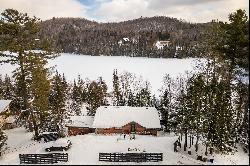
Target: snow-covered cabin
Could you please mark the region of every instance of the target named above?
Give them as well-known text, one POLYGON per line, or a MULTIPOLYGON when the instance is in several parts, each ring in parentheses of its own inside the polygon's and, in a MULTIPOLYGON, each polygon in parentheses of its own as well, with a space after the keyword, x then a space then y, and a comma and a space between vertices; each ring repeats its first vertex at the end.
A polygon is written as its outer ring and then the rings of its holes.
POLYGON ((68 129, 68 135, 82 135, 90 133, 92 133, 96 130, 92 128, 93 123, 94 119, 94 117, 92 116, 70 116, 70 118, 66 125, 65 125, 68 129))
POLYGON ((156 108, 152 107, 139 107, 119 106, 100 106, 96 111, 96 112, 93 124, 93 128, 96 128, 96 134, 101 134, 124 133, 128 134, 132 133, 146 135, 157 135, 157 131, 161 130, 161 128, 159 114, 156 108))
POLYGON ((164 41, 157 41, 155 44, 155 45, 157 48, 158 49, 163 49, 166 45, 168 47, 170 43, 170 41, 168 40, 164 41))
POLYGON ((16 121, 17 118, 14 116, 8 116, 4 121, 2 128, 2 129, 6 130, 4 129, 11 129, 16 127, 17 126, 16 121))
POLYGON ((0 127, 2 127, 6 122, 6 115, 5 115, 9 110, 9 106, 11 102, 11 100, 0 100, 0 127))

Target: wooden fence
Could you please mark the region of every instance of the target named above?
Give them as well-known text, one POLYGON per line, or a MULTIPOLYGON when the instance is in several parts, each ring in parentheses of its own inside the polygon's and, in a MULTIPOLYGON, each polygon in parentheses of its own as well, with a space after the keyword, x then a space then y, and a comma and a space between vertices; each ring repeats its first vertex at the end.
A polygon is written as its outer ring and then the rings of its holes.
POLYGON ((20 164, 50 164, 57 163, 59 161, 63 162, 67 162, 68 160, 68 153, 49 153, 47 154, 19 154, 20 162, 20 164))
POLYGON ((156 162, 163 161, 163 154, 161 153, 99 153, 99 161, 116 162, 156 162))

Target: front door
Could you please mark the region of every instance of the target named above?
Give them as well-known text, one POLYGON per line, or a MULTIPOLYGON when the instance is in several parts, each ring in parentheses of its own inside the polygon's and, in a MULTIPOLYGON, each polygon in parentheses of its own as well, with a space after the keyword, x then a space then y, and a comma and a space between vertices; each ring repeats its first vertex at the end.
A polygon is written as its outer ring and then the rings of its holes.
POLYGON ((136 132, 136 128, 135 123, 132 123, 131 126, 131 133, 135 133, 136 132))

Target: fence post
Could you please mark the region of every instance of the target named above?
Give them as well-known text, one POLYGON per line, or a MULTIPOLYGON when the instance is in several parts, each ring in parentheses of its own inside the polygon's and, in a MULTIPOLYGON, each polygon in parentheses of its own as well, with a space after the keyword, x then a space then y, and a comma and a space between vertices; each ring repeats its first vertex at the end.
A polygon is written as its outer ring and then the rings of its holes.
POLYGON ((20 164, 22 164, 22 161, 21 154, 19 154, 20 164))
POLYGON ((68 153, 66 153, 66 162, 68 162, 68 153))

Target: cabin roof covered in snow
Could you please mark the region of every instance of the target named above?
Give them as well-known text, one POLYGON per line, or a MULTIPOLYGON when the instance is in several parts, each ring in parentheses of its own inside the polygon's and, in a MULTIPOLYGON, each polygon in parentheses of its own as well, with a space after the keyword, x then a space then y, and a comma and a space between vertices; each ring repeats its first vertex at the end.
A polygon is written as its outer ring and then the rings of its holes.
POLYGON ((94 118, 94 116, 70 116, 69 122, 65 125, 67 126, 80 127, 87 127, 91 128, 93 124, 94 118))
POLYGON ((159 115, 157 109, 153 107, 139 107, 119 106, 100 106, 96 111, 95 117, 93 125, 94 128, 104 128, 121 127, 131 122, 135 122, 146 128, 161 128, 160 123, 159 115))
POLYGON ((9 105, 11 101, 12 100, 0 100, 0 113, 5 111, 6 109, 9 105))

